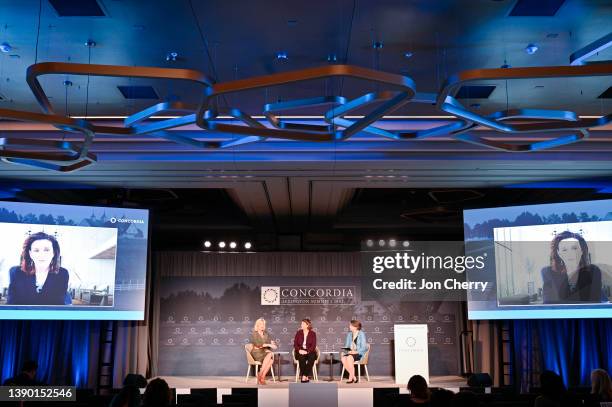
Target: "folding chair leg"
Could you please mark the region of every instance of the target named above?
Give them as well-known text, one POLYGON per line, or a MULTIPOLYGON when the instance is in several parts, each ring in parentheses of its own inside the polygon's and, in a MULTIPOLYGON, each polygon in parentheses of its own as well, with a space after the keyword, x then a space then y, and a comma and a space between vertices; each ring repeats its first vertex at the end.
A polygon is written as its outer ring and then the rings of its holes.
POLYGON ((317 370, 317 366, 316 363, 313 367, 313 379, 318 382, 318 375, 317 370))
POLYGON ((273 366, 271 366, 271 369, 270 369, 273 380, 273 382, 276 382, 276 379, 275 378, 273 366))
POLYGON ((245 383, 247 383, 249 378, 251 369, 251 365, 248 365, 248 367, 245 379, 245 383))
POLYGON ((299 364, 296 364, 296 373, 295 380, 296 384, 298 382, 299 372, 300 372, 299 368, 299 364))
POLYGON ((344 375, 345 369, 344 364, 342 370, 340 377, 340 381, 342 381, 344 379, 344 375))
POLYGON ((255 375, 257 378, 259 371, 259 365, 255 365, 255 375))
POLYGON ((361 364, 357 364, 358 368, 358 382, 362 381, 361 380, 361 364))
POLYGON ((368 383, 370 380, 368 370, 367 365, 364 365, 366 375, 368 383))

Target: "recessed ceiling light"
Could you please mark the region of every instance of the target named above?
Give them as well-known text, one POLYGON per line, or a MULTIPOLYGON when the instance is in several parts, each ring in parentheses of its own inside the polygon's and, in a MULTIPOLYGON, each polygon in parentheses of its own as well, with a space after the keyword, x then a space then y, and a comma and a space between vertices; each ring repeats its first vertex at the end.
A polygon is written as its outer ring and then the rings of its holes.
POLYGON ((287 52, 283 51, 279 51, 278 53, 277 51, 276 58, 278 60, 288 60, 288 56, 287 52))
POLYGON ((2 42, 4 43, 0 44, 0 51, 4 53, 7 53, 11 51, 12 50, 12 46, 6 42, 2 42))
POLYGON ((212 244, 211 242, 207 240, 207 241, 204 242, 204 247, 209 248, 213 245, 212 244))
POLYGON ((413 55, 413 53, 409 51, 405 51, 407 52, 404 52, 404 57, 407 58, 411 58, 413 55))
POLYGON ((166 61, 170 61, 172 62, 176 61, 178 56, 178 52, 174 51, 170 52, 169 51, 166 55, 166 61))
POLYGON ((525 49, 524 49, 527 54, 531 55, 535 54, 538 51, 539 47, 535 44, 531 43, 530 44, 529 43, 525 49))
POLYGON ((246 247, 244 248, 248 250, 252 248, 252 244, 249 242, 245 242, 244 247, 246 247))

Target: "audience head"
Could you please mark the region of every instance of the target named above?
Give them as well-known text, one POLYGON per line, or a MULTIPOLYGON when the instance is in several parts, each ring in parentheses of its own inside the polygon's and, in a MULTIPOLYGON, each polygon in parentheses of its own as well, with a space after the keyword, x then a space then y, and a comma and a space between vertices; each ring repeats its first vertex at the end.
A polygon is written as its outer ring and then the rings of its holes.
POLYGON ((136 374, 130 373, 125 376, 123 383, 124 386, 133 386, 139 388, 145 388, 147 385, 147 381, 145 377, 139 374, 136 374))
POLYGON ((36 376, 38 365, 36 361, 32 360, 27 360, 23 365, 21 372, 26 374, 31 378, 29 379, 34 379, 36 376))
POLYGON ((479 407, 480 403, 477 396, 474 392, 468 391, 462 391, 454 395, 453 400, 452 407, 479 407))
POLYGON ((253 330, 256 331, 260 331, 258 330, 265 331, 266 329, 266 322, 264 318, 260 318, 255 321, 255 322, 253 330))
POLYGON ((559 375, 552 371, 546 370, 541 373, 540 378, 540 383, 541 391, 542 395, 550 399, 555 400, 560 400, 566 392, 566 389, 562 379, 559 375))
POLYGON ((422 400, 429 400, 430 396, 430 393, 427 382, 423 376, 417 375, 413 375, 409 380, 407 387, 411 394, 411 398, 414 398, 422 400))
POLYGON ((131 386, 127 386, 122 389, 111 401, 110 407, 130 407, 131 393, 132 389, 135 389, 131 386))
POLYGON ((310 319, 306 318, 301 320, 301 329, 306 330, 304 329, 311 330, 312 328, 312 323, 310 319))
POLYGON ((170 389, 166 381, 160 378, 157 378, 150 381, 147 386, 143 396, 143 406, 148 407, 165 407, 171 404, 171 395, 170 389))
POLYGON ((360 331, 362 327, 362 325, 360 321, 358 320, 351 320, 350 323, 350 327, 351 331, 360 331))
POLYGON ((439 388, 440 389, 431 390, 430 402, 430 406, 435 407, 446 407, 452 405, 452 401, 454 396, 453 392, 447 389, 439 388))
POLYGON ((591 393, 596 396, 602 401, 612 401, 612 382, 609 375, 605 370, 601 369, 594 369, 591 374, 592 389, 591 393))

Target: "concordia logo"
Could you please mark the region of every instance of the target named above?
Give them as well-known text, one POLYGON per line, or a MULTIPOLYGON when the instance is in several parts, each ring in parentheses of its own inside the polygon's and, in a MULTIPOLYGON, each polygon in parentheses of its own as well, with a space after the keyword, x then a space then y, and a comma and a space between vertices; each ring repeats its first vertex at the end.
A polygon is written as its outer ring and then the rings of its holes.
POLYGON ((144 220, 140 219, 136 219, 120 218, 112 217, 111 216, 110 221, 112 224, 117 223, 127 223, 140 224, 144 224, 144 220))

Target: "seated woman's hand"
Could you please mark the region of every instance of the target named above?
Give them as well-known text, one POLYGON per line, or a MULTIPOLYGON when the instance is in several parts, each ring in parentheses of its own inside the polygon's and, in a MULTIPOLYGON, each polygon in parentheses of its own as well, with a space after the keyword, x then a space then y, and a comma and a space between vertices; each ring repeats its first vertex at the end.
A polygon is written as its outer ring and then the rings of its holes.
POLYGON ((356 351, 351 351, 349 352, 348 353, 348 354, 353 355, 355 355, 359 353, 356 351))
POLYGON ((302 349, 300 349, 299 352, 299 354, 304 355, 308 354, 307 353, 307 351, 302 349))

